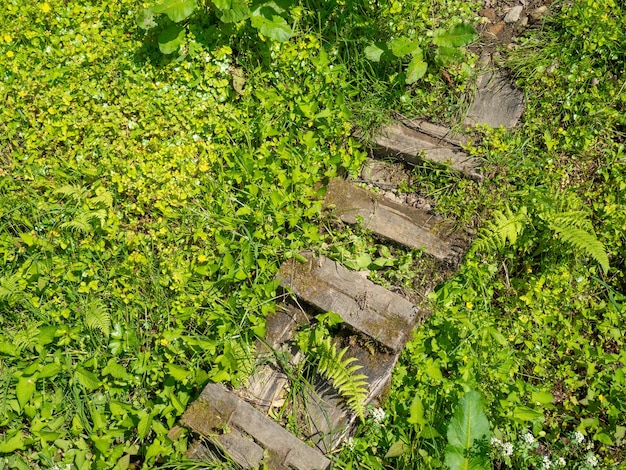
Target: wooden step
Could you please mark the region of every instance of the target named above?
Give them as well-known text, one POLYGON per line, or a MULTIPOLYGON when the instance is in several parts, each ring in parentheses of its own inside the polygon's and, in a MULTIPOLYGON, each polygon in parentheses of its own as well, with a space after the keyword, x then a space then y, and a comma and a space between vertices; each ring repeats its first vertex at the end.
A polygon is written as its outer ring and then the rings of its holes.
POLYGON ((457 265, 463 255, 466 236, 460 232, 456 231, 452 222, 435 216, 425 211, 396 203, 350 183, 340 179, 332 179, 329 184, 324 204, 327 209, 332 209, 334 214, 344 222, 350 224, 362 223, 365 228, 383 237, 412 248, 423 248, 427 254, 445 263, 457 265))
POLYGON ((478 78, 477 92, 468 110, 463 125, 472 126, 479 124, 485 124, 494 128, 503 127, 511 129, 517 124, 525 109, 525 101, 523 92, 517 88, 504 71, 498 70, 488 70, 478 78))
MULTIPOLYGON (((414 165, 426 161, 448 166, 454 170, 458 171, 473 179, 482 180, 482 176, 479 171, 480 161, 467 155, 460 146, 455 144, 455 139, 429 135, 424 127, 436 134, 445 136, 447 134, 439 128, 436 132, 432 127, 426 126, 418 121, 413 122, 413 128, 403 122, 395 121, 378 130, 373 136, 374 152, 377 156, 397 158, 414 165)), ((450 136, 456 135, 449 131, 450 136)))
MULTIPOLYGON (((193 402, 181 419, 181 423, 202 435, 213 440, 228 453, 231 458, 244 468, 258 468, 263 461, 272 470, 310 470, 325 469, 329 467, 331 461, 317 449, 309 446, 222 385, 209 382, 197 400, 193 402)), ((191 447, 196 455, 200 452, 197 447, 191 447)))
POLYGON ((292 259, 282 265, 278 275, 282 286, 308 303, 323 311, 332 311, 338 314, 344 322, 358 332, 362 332, 394 352, 399 352, 404 346, 412 330, 419 309, 403 298, 375 284, 358 274, 323 256, 317 257, 310 253, 302 253, 307 262, 302 262, 292 259))

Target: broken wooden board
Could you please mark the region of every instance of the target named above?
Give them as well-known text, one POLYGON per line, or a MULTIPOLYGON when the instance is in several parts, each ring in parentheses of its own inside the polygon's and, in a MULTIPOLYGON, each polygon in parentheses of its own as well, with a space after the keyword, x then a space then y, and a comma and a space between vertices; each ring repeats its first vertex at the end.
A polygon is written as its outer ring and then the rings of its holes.
POLYGON ((309 446, 226 388, 220 384, 209 383, 195 402, 190 406, 181 419, 182 424, 202 435, 215 441, 232 459, 245 468, 256 468, 264 461, 271 470, 323 470, 329 467, 330 461, 317 449, 309 446))
POLYGON ((379 286, 337 263, 322 256, 317 258, 310 253, 303 253, 306 263, 292 259, 282 265, 278 275, 281 285, 308 303, 323 311, 331 311, 339 315, 345 323, 355 330, 368 336, 394 352, 399 352, 404 346, 412 329, 418 308, 402 297, 379 286))
MULTIPOLYGON (((447 166, 466 175, 471 178, 482 181, 482 177, 478 170, 480 163, 478 159, 469 156, 457 145, 441 137, 433 136, 397 121, 384 126, 374 135, 373 142, 375 146, 374 151, 377 155, 386 157, 399 158, 411 164, 418 164, 424 161, 429 161, 447 166)), ((414 125, 418 128, 425 125, 418 123, 414 125)), ((444 132, 439 129, 436 133, 440 135, 444 132)))
POLYGON ((326 208, 332 208, 334 214, 344 222, 350 224, 362 223, 365 228, 383 237, 412 248, 423 248, 427 254, 443 262, 455 265, 459 262, 464 250, 462 246, 464 237, 460 232, 455 231, 453 223, 433 215, 425 211, 396 203, 340 179, 332 179, 329 184, 324 204, 326 208))
POLYGON ((403 184, 407 186, 411 184, 411 177, 408 171, 400 164, 368 158, 367 157, 362 166, 359 176, 359 181, 369 183, 383 189, 393 189, 397 188, 403 184))
POLYGON ((513 129, 521 117, 525 109, 524 93, 516 88, 504 72, 497 70, 492 70, 482 74, 477 83, 478 89, 473 101, 469 108, 464 123, 465 127, 480 124, 486 124, 494 128, 502 127, 513 129))
POLYGON ((292 350, 288 343, 294 337, 298 327, 309 323, 307 316, 302 310, 292 305, 280 303, 275 312, 266 318, 266 333, 263 341, 257 341, 256 349, 257 354, 255 371, 249 379, 247 386, 236 391, 238 395, 265 413, 269 412, 271 408, 280 407, 284 401, 283 392, 288 383, 288 378, 276 360, 276 355, 281 354, 290 365, 295 365, 300 359, 298 351, 292 350))
POLYGON ((455 146, 460 147, 467 145, 469 141, 468 137, 447 127, 435 124, 423 119, 402 119, 401 121, 404 125, 421 133, 430 136, 440 142, 443 141, 455 146))

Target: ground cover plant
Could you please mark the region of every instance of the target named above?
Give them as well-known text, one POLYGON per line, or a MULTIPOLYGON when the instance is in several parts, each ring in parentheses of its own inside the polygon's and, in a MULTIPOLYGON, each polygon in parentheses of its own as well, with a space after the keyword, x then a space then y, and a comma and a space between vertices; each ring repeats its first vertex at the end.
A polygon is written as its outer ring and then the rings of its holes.
MULTIPOLYGON (((289 26, 292 36, 279 43, 248 20, 225 22, 219 16, 228 2, 186 2, 198 8, 184 19, 184 34, 164 43, 160 28, 139 29, 136 16, 154 5, 122 0, 95 2, 32 2, 13 0, 0 11, 0 333, 0 460, 7 468, 147 468, 183 465, 188 436, 167 434, 207 380, 240 384, 249 375, 254 338, 263 335, 265 315, 273 310, 277 286, 273 276, 282 261, 311 246, 360 269, 370 268, 379 282, 411 287, 411 266, 421 253, 385 248, 363 230, 336 230, 320 218, 322 187, 329 177, 357 171, 366 154, 352 137, 355 126, 366 130, 394 111, 450 122, 460 113, 477 57, 469 52, 446 67, 454 82, 443 79, 440 63, 432 59, 414 85, 403 61, 371 62, 365 51, 375 41, 386 43, 400 36, 418 42, 426 58, 437 56, 430 34, 473 23, 479 3, 454 1, 324 2, 311 0, 271 6, 289 26)), ((383 408, 372 410, 358 433, 335 458, 337 468, 439 468, 469 461, 509 468, 617 466, 624 460, 624 373, 623 340, 624 178, 623 7, 584 0, 571 9, 565 2, 542 33, 528 36, 509 61, 529 97, 524 127, 516 134, 485 130, 470 150, 495 170, 483 187, 440 170, 414 169, 419 191, 436 200, 438 210, 467 222, 477 216, 490 220, 457 277, 442 285, 433 296, 434 313, 407 348, 383 408), (588 236, 554 229, 564 220, 588 236), (476 421, 484 431, 464 434, 463 424, 476 421), (498 220, 514 229, 505 239, 498 235, 498 220)), ((157 2, 154 20, 166 29, 180 22, 168 16, 168 2, 157 2)))

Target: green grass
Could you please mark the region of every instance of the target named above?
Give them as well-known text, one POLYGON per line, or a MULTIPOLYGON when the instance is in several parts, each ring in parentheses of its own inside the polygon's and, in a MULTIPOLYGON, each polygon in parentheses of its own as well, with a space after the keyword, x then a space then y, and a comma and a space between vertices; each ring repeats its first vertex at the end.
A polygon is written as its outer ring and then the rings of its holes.
MULTIPOLYGON (((216 28, 211 17, 193 17, 182 53, 164 57, 158 50, 156 33, 138 30, 134 16, 140 6, 129 0, 98 2, 13 2, 0 11, 0 231, 0 462, 9 468, 132 468, 180 465, 190 437, 185 430, 174 442, 166 435, 208 380, 241 384, 250 372, 255 337, 263 335, 265 316, 275 308, 277 266, 301 249, 313 247, 359 269, 378 264, 377 280, 410 288, 417 252, 386 249, 361 230, 336 231, 320 215, 324 183, 333 176, 356 171, 366 155, 351 135, 356 126, 367 130, 397 112, 450 123, 461 114, 472 79, 462 74, 476 59, 469 55, 450 69, 459 80, 457 89, 449 89, 432 55, 424 79, 407 87, 403 61, 370 63, 362 52, 372 40, 387 41, 400 34, 424 39, 436 29, 474 21, 476 2, 328 2, 302 2, 290 10, 296 36, 283 44, 259 39, 256 30, 231 24, 216 28), (234 70, 243 71, 244 87, 233 85, 234 70)), ((508 461, 493 450, 493 463, 527 469, 542 457, 518 437, 529 429, 552 455, 570 459, 580 450, 571 439, 573 430, 582 432, 602 464, 608 467, 622 461, 624 390, 622 321, 624 202, 624 113, 622 32, 623 12, 618 6, 596 8, 585 0, 580 8, 564 9, 542 32, 521 43, 510 63, 529 99, 523 128, 515 135, 486 130, 471 152, 485 159, 493 176, 482 186, 437 168, 416 168, 417 191, 437 201, 437 210, 471 224, 507 207, 530 214, 523 232, 498 250, 477 252, 434 297, 435 313, 406 349, 385 406, 384 425, 368 417, 356 439, 337 458, 337 467, 382 468, 443 466, 446 426, 459 397, 469 388, 481 391, 494 436, 517 443, 508 461), (555 237, 552 218, 561 211, 577 212, 588 232, 590 223, 610 257, 612 269, 605 275, 588 252, 555 237), (417 394, 424 401, 426 425, 410 423, 410 406, 417 394), (405 445, 396 457, 383 458, 390 446, 401 439, 405 445), (537 202, 547 194, 550 209, 537 202)))

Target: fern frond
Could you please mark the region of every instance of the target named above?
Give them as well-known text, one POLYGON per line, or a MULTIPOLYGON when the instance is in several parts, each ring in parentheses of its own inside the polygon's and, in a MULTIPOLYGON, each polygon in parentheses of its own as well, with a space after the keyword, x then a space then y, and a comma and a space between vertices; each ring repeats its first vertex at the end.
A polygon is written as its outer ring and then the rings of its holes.
POLYGON ((32 350, 37 343, 37 337, 39 333, 39 327, 42 323, 39 321, 33 321, 29 323, 24 328, 16 332, 12 339, 13 344, 17 347, 18 351, 22 351, 25 349, 32 350))
POLYGON ((344 399, 349 407, 358 415, 360 419, 364 420, 365 408, 365 403, 368 393, 368 387, 367 376, 357 373, 363 366, 354 363, 358 360, 353 357, 344 357, 348 349, 347 347, 339 351, 330 338, 325 338, 318 342, 316 349, 319 357, 318 372, 332 382, 333 385, 344 399))
POLYGON ((95 211, 89 211, 83 210, 78 212, 72 220, 61 224, 61 228, 67 228, 75 232, 79 232, 86 234, 93 232, 94 228, 91 223, 97 220, 102 228, 105 224, 107 212, 103 209, 100 209, 95 211))
POLYGON ((569 211, 565 212, 545 214, 550 218, 547 219, 549 223, 561 227, 577 228, 589 232, 593 232, 593 226, 588 217, 588 214, 584 211, 569 211))
POLYGON ((88 189, 83 186, 75 185, 66 185, 54 191, 55 194, 61 194, 70 197, 78 202, 82 201, 88 193, 88 189))
POLYGON ((4 300, 9 301, 13 300, 22 290, 19 285, 19 281, 20 277, 16 274, 9 276, 0 278, 0 301, 4 300))
POLYGON ((107 208, 112 208, 113 204, 113 196, 110 192, 105 190, 96 196, 89 199, 89 203, 91 207, 96 207, 100 204, 107 208))
POLYGON ((503 212, 498 210, 494 211, 494 220, 489 222, 481 232, 474 244, 473 251, 481 251, 489 249, 501 250, 508 244, 514 247, 527 224, 527 211, 526 207, 522 207, 518 213, 514 213, 508 205, 503 212))
POLYGON ((84 323, 90 329, 99 331, 106 337, 108 337, 110 333, 111 321, 111 317, 107 307, 100 299, 96 298, 89 302, 85 310, 84 323))
POLYGON ((599 263, 605 273, 609 270, 609 259, 603 244, 599 241, 594 233, 589 231, 573 227, 563 226, 555 224, 550 224, 550 228, 560 235, 562 240, 573 246, 573 247, 582 251, 599 263))

